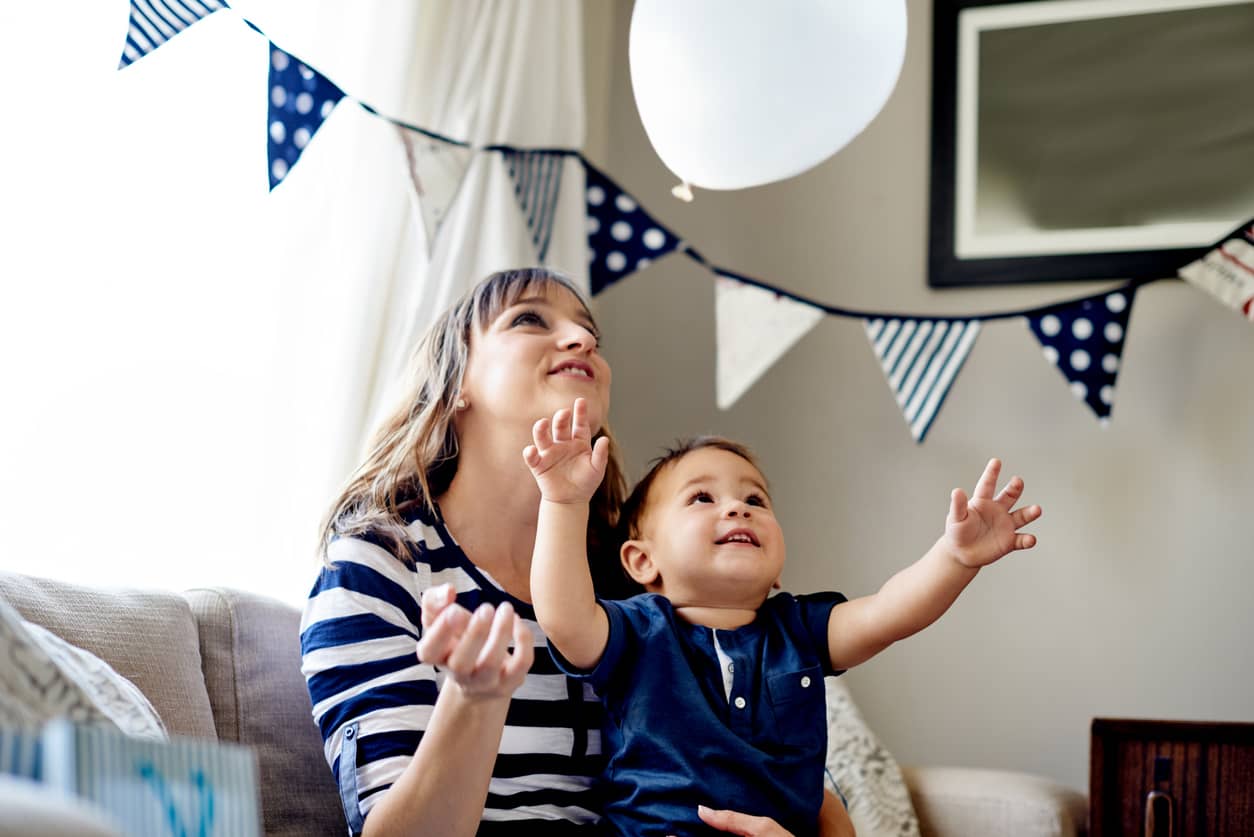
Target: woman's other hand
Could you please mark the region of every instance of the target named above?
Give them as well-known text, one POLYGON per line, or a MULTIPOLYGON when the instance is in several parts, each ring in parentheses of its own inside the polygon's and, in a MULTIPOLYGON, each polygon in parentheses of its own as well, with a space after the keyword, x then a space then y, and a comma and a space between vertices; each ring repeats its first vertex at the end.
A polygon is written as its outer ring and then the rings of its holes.
POLYGON ((749 815, 729 810, 714 810, 702 805, 697 807, 698 815, 704 823, 717 830, 745 837, 792 837, 792 834, 770 818, 749 815))
POLYGON ((472 614, 456 602, 452 585, 446 584, 424 590, 422 596, 422 636, 417 645, 418 660, 443 669, 467 697, 477 699, 508 698, 522 683, 534 659, 533 636, 508 601, 497 608, 485 603, 472 614), (511 639, 515 648, 510 650, 511 639))

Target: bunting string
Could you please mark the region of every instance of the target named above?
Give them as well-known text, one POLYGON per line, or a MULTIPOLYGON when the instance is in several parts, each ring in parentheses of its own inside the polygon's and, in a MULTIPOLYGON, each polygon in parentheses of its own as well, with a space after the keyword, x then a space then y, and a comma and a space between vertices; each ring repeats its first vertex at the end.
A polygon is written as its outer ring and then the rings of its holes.
MULTIPOLYGON (((713 263, 652 215, 627 191, 573 148, 476 144, 386 115, 364 101, 351 97, 318 70, 275 45, 255 24, 240 18, 270 42, 268 136, 270 189, 282 184, 337 103, 348 97, 370 115, 391 124, 403 149, 430 253, 475 154, 497 154, 505 168, 541 265, 547 260, 566 165, 572 157, 583 167, 589 285, 594 296, 677 250, 707 270, 714 278, 717 354, 716 389, 718 406, 726 410, 826 316, 859 320, 914 440, 922 444, 986 322, 1020 318, 1040 345, 1045 361, 1060 373, 1069 391, 1105 425, 1109 421, 1133 304, 1138 289, 1159 279, 1134 279, 1100 292, 1028 308, 959 315, 937 315, 852 309, 824 303, 713 263)), ((1254 224, 1252 220, 1222 239, 1204 257, 1188 265, 1165 264, 1162 279, 1181 277, 1254 323, 1254 224)), ((222 0, 131 0, 130 25, 119 68, 126 67, 204 17, 228 5, 222 0)))

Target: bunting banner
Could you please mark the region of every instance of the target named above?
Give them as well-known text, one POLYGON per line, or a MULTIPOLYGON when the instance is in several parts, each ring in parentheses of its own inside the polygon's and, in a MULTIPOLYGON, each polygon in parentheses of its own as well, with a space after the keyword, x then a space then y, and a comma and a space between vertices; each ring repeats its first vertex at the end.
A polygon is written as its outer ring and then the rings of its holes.
MULTIPOLYGON (((575 149, 473 144, 389 117, 362 100, 353 100, 368 113, 393 125, 401 140, 430 255, 475 154, 501 154, 540 264, 548 257, 567 159, 574 157, 584 169, 586 232, 590 292, 594 295, 678 249, 712 274, 715 280, 717 406, 728 410, 766 371, 827 316, 860 319, 914 440, 922 444, 986 321, 1022 318, 1040 343, 1046 357, 1104 425, 1109 420, 1133 299, 1138 288, 1154 279, 1133 280, 1112 291, 1032 309, 937 317, 853 310, 808 299, 764 281, 712 264, 680 237, 661 224, 628 193, 575 149)), ((346 94, 326 77, 277 46, 253 22, 241 19, 269 42, 268 176, 271 190, 287 176, 316 132, 346 94)), ((1163 277, 1175 273, 1254 322, 1254 219, 1219 241, 1204 257, 1188 265, 1164 264, 1163 277)), ((201 18, 228 5, 224 0, 131 0, 130 29, 120 67, 128 65, 201 18)))
POLYGON ((626 276, 645 268, 653 261, 674 251, 681 243, 680 239, 656 221, 629 195, 603 173, 584 160, 586 175, 586 204, 589 272, 591 293, 596 295, 626 276))
POLYGON ((426 234, 428 257, 433 253, 440 229, 459 191, 474 153, 472 149, 437 139, 401 125, 394 125, 405 150, 410 178, 426 234))
POLYGON ((726 271, 715 270, 717 355, 716 394, 718 408, 727 410, 785 353, 823 319, 824 311, 747 282, 741 277, 726 271))
POLYGON ((876 318, 864 321, 865 330, 916 444, 923 441, 978 336, 981 326, 979 319, 972 320, 876 318))
POLYGON ((1242 314, 1248 320, 1254 323, 1254 223, 1231 234, 1223 242, 1200 259, 1182 268, 1178 273, 1182 278, 1213 296, 1226 306, 1242 314))
POLYGON ((1042 345, 1045 358, 1057 368, 1068 382, 1074 396, 1088 405, 1103 425, 1107 424, 1113 406, 1115 385, 1136 287, 1131 287, 1040 310, 1026 318, 1029 328, 1042 345))
POLYGON ((159 47, 171 38, 197 21, 226 6, 221 0, 131 0, 128 32, 118 67, 123 69, 159 47))
POLYGON ((506 150, 502 152, 521 209, 537 250, 538 263, 545 264, 560 190, 561 181, 566 155, 553 152, 506 150))
POLYGON ((270 190, 274 189, 285 177, 298 160, 311 139, 344 95, 340 88, 318 72, 270 42, 270 54, 268 123, 269 127, 268 160, 270 190))

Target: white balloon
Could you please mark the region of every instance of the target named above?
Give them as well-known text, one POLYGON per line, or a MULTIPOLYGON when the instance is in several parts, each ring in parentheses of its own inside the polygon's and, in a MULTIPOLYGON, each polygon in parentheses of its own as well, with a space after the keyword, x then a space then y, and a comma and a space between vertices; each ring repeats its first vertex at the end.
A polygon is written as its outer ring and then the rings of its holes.
POLYGON ((685 182, 709 189, 745 189, 802 173, 838 151, 863 130, 883 106, 894 87, 904 59, 906 40, 906 0, 636 0, 630 28, 629 63, 635 98, 646 133, 663 163, 685 182))

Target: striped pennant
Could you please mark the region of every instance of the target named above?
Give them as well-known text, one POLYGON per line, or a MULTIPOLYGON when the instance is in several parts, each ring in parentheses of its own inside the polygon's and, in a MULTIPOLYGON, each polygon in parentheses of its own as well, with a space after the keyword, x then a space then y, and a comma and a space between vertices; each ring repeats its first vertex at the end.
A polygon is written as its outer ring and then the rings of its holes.
POLYGON ((973 346, 980 331, 980 320, 877 319, 864 320, 867 334, 916 442, 922 442, 973 346))
POLYGON ((551 152, 510 150, 503 153, 509 174, 514 184, 515 193, 536 247, 539 264, 545 262, 550 242, 566 155, 551 152))
POLYGON ((615 282, 648 266, 652 261, 668 254, 678 247, 681 240, 644 211, 635 200, 602 172, 583 159, 586 176, 586 201, 589 271, 591 294, 596 295, 615 282))
POLYGON ((749 283, 726 271, 716 269, 717 402, 720 409, 728 409, 786 352, 818 323, 825 316, 823 310, 791 299, 749 283))
POLYGON ((269 77, 268 148, 269 181, 271 190, 282 181, 299 159, 306 146, 345 94, 324 76, 272 43, 269 77))
POLYGON ((213 12, 227 7, 223 0, 131 0, 128 32, 118 69, 122 69, 153 51, 180 32, 213 12))
POLYGON ((1104 427, 1108 422, 1113 403, 1115 385, 1135 291, 1135 286, 1058 306, 1025 318, 1030 329, 1041 344, 1046 359, 1057 368, 1068 382, 1074 396, 1088 405, 1104 427))
POLYGON ((473 155, 472 149, 439 140, 397 124, 396 129, 406 153, 411 182, 425 228, 428 258, 434 250, 439 231, 460 188, 473 155))

